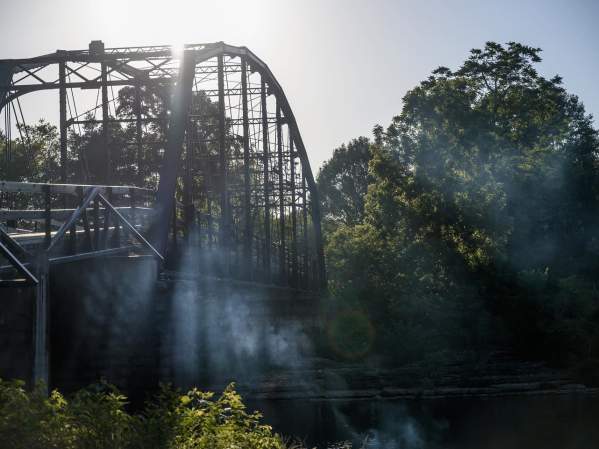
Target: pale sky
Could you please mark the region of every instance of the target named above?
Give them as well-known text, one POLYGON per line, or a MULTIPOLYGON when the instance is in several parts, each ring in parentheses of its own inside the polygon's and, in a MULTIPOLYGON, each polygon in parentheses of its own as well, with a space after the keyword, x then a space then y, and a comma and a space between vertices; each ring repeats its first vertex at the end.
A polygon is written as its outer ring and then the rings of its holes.
MULTIPOLYGON (((370 136, 374 124, 386 125, 401 111, 403 95, 440 65, 456 68, 474 47, 482 47, 486 41, 516 41, 543 48, 541 72, 547 76, 562 75, 568 90, 580 96, 589 112, 599 117, 599 0, 420 0, 211 0, 0 0, 0 58, 29 57, 53 52, 57 49, 85 49, 91 40, 102 39, 108 47, 136 45, 196 43, 220 41, 249 48, 268 64, 283 87, 294 111, 315 172, 340 144, 360 135, 370 136)), ((56 118, 58 103, 51 100, 35 105, 40 114, 56 118)))

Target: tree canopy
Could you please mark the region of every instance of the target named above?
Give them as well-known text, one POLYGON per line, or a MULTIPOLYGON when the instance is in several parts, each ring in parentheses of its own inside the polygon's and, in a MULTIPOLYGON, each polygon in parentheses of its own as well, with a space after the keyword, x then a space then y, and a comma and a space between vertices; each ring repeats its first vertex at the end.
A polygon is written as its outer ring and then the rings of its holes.
POLYGON ((365 137, 360 137, 334 150, 334 155, 329 161, 325 162, 319 174, 318 181, 319 193, 322 205, 322 213, 325 220, 348 225, 358 224, 364 217, 364 203, 369 181, 368 172, 368 164, 371 157, 369 139, 365 137))
POLYGON ((565 91, 559 76, 548 79, 537 73, 541 50, 512 42, 505 45, 490 42, 482 49, 474 49, 458 70, 441 67, 405 95, 401 112, 386 129, 377 125, 370 148, 367 178, 369 185, 362 201, 346 201, 355 194, 351 183, 343 184, 348 165, 363 166, 363 158, 355 153, 347 163, 350 145, 337 150, 318 176, 322 191, 334 191, 336 196, 325 195, 325 211, 336 211, 326 201, 339 197, 337 216, 361 218, 340 221, 328 236, 327 258, 333 292, 349 307, 365 308, 379 329, 379 343, 396 355, 414 356, 414 352, 504 344, 509 340, 521 350, 536 350, 542 340, 563 346, 563 357, 585 338, 598 338, 597 325, 586 326, 588 333, 573 329, 583 322, 597 322, 599 297, 595 292, 598 216, 599 137, 579 98, 565 91))

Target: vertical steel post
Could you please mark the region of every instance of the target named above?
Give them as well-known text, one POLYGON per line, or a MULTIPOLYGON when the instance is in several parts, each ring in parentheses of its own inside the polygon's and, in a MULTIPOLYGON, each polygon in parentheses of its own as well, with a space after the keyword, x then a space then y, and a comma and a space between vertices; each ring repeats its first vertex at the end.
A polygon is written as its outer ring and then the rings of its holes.
POLYGON ((94 243, 94 248, 96 251, 100 249, 100 208, 99 199, 96 197, 93 204, 93 209, 94 243))
POLYGON ((38 254, 36 275, 39 282, 36 287, 35 302, 34 343, 33 379, 35 383, 40 382, 44 382, 47 394, 49 383, 49 370, 50 356, 49 333, 49 317, 50 313, 49 304, 49 265, 45 249, 43 250, 38 254))
MULTIPOLYGON (((74 224, 70 227, 69 232, 69 248, 72 253, 75 253, 77 250, 77 241, 76 228, 76 224, 74 224)), ((78 208, 77 207, 77 203, 75 201, 74 203, 74 209, 78 208)))
POLYGON ((139 84, 135 84, 135 103, 136 125, 136 146, 137 152, 136 156, 137 160, 137 173, 139 181, 141 187, 143 180, 143 171, 142 167, 143 163, 143 153, 142 130, 142 119, 141 96, 141 89, 139 84))
MULTIPOLYGON (((87 251, 92 251, 93 246, 92 245, 91 231, 90 229, 89 220, 87 212, 87 208, 83 209, 82 217, 86 242, 86 247, 87 251)), ((83 204, 84 196, 83 189, 80 185, 77 189, 78 198, 79 204, 83 204)))
POLYGON ((102 108, 102 119, 103 143, 105 155, 105 172, 104 181, 108 186, 111 182, 111 173, 112 167, 111 154, 109 146, 109 119, 108 98, 107 81, 108 83, 107 74, 107 66, 105 62, 101 62, 101 86, 102 108))
POLYGON ((224 76, 224 62, 222 54, 217 57, 219 112, 219 158, 220 166, 221 210, 219 239, 221 248, 224 254, 224 260, 225 270, 228 274, 229 268, 229 241, 230 237, 229 228, 229 208, 228 193, 227 170, 226 140, 225 129, 225 121, 224 76))
POLYGON ((49 309, 49 287, 48 283, 49 275, 49 264, 46 250, 50 246, 51 240, 51 192, 49 184, 43 187, 44 195, 44 210, 45 232, 44 246, 37 255, 36 266, 36 274, 38 281, 36 288, 35 299, 34 345, 33 382, 44 382, 47 390, 49 379, 49 354, 48 331, 49 309))
POLYGON ((130 219, 131 224, 135 227, 137 224, 137 217, 136 202, 136 198, 135 189, 131 188, 129 191, 129 195, 130 215, 129 219, 130 219))
POLYGON ((185 169, 183 191, 184 218, 185 226, 184 232, 189 244, 190 243, 190 239, 194 217, 192 171, 193 173, 193 159, 194 151, 193 153, 192 124, 190 120, 187 125, 185 157, 185 169))
POLYGON ((290 182, 291 200, 291 214, 292 228, 291 230, 292 234, 291 247, 292 269, 292 285, 297 286, 298 275, 297 244, 297 228, 296 205, 296 195, 295 188, 296 190, 295 177, 295 162, 294 141, 290 132, 289 137, 290 182))
POLYGON ((308 262, 309 249, 308 244, 308 215, 307 196, 306 181, 302 167, 302 209, 303 231, 303 282, 307 287, 309 283, 308 275, 309 273, 308 262))
MULTIPOLYGON (((104 229, 102 241, 102 249, 106 249, 109 243, 108 234, 109 236, 110 220, 111 216, 110 211, 110 207, 109 209, 105 204, 104 209, 104 229)), ((107 200, 112 204, 112 190, 109 186, 107 189, 107 200)))
POLYGON ((244 213, 243 257, 242 269, 244 278, 251 278, 252 274, 252 230, 251 221, 250 162, 249 128, 248 105, 247 80, 247 62, 245 57, 241 57, 241 75, 242 97, 243 133, 243 143, 244 151, 243 155, 244 169, 244 199, 243 203, 244 213))
MULTIPOLYGON (((111 243, 113 247, 120 247, 120 222, 115 215, 114 222, 114 228, 112 236, 112 243, 111 243)), ((109 203, 116 207, 117 205, 116 201, 116 197, 113 193, 112 188, 108 187, 108 199, 109 203)))
POLYGON ((156 239, 156 248, 161 254, 165 254, 168 241, 169 229, 172 222, 172 214, 176 204, 175 197, 177 180, 188 117, 193 87, 193 82, 195 75, 195 59, 191 51, 185 51, 181 61, 176 88, 171 107, 167 139, 167 145, 160 174, 160 181, 156 197, 156 239))
MULTIPOLYGON (((311 201, 310 213, 312 220, 312 227, 314 238, 314 243, 316 252, 315 279, 317 279, 318 287, 325 290, 327 284, 327 280, 321 224, 321 216, 319 203, 318 190, 315 181, 311 175, 307 180, 310 193, 310 203, 311 201)), ((302 159, 302 168, 304 173, 310 173, 309 163, 306 159, 302 159)), ((301 137, 296 127, 290 129, 291 133, 297 136, 296 141, 301 142, 301 137)), ((305 156, 305 148, 303 152, 305 156)))
POLYGON ((261 85, 262 138, 263 150, 263 173, 264 181, 263 185, 264 195, 264 258, 263 260, 266 279, 269 283, 271 274, 271 257, 270 252, 271 248, 270 209, 270 202, 269 163, 269 134, 266 95, 266 84, 262 76, 261 85))
POLYGON ((60 143, 60 178, 62 183, 67 183, 67 114, 67 108, 66 71, 66 62, 62 60, 59 64, 59 109, 60 143))
POLYGON ((314 237, 316 250, 317 266, 318 286, 322 289, 326 289, 327 285, 326 264, 325 266, 324 248, 322 236, 320 208, 318 194, 315 184, 311 192, 311 203, 312 205, 311 210, 312 222, 314 233, 314 237))
MULTIPOLYGON (((75 223, 70 227, 69 232, 69 250, 73 253, 77 252, 76 237, 77 239, 76 232, 76 223, 75 223)), ((77 209, 79 205, 78 200, 74 200, 75 201, 72 201, 74 211, 76 209, 77 209)), ((78 186, 77 191, 78 191, 82 188, 78 186)), ((65 203, 67 202, 65 197, 65 203)))
POLYGON ((207 245, 210 250, 214 249, 213 248, 213 243, 214 239, 213 232, 213 227, 212 204, 212 200, 208 195, 207 197, 207 236, 208 240, 207 245))
POLYGON ((284 192, 283 152, 282 127, 282 122, 281 111, 278 99, 277 98, 276 111, 276 130, 277 142, 279 194, 279 214, 280 236, 280 246, 279 250, 280 266, 280 271, 281 281, 285 284, 287 272, 286 263, 285 226, 285 215, 284 192))
POLYGON ((47 248, 50 246, 51 240, 51 193, 49 185, 43 185, 44 197, 44 222, 45 228, 44 247, 47 248))

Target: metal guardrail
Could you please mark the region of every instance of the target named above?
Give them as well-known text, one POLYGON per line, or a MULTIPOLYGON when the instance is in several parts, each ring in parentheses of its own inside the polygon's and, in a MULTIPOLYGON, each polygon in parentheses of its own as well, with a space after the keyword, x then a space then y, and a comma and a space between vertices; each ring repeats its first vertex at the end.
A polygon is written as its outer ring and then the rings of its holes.
POLYGON ((11 193, 25 193, 38 194, 47 193, 56 194, 79 195, 82 190, 87 190, 91 188, 97 188, 101 194, 105 194, 109 192, 119 195, 129 194, 132 192, 136 192, 154 195, 154 190, 132 186, 116 186, 94 185, 64 184, 42 183, 36 183, 9 181, 0 181, 0 191, 11 193))
POLYGON ((151 220, 154 210, 147 205, 149 198, 153 199, 155 191, 132 186, 113 186, 36 183, 0 181, 0 193, 19 195, 19 204, 23 204, 23 195, 37 197, 35 201, 29 201, 28 208, 14 209, 0 208, 0 253, 21 278, 0 280, 0 286, 16 283, 38 285, 38 280, 34 273, 41 258, 46 264, 98 257, 125 251, 144 251, 163 261, 163 256, 152 246, 142 234, 142 228, 151 220), (128 202, 128 206, 115 206, 113 198, 121 197, 128 202), (57 204, 68 204, 74 204, 73 208, 53 207, 57 204), (7 226, 11 222, 14 226, 7 226))

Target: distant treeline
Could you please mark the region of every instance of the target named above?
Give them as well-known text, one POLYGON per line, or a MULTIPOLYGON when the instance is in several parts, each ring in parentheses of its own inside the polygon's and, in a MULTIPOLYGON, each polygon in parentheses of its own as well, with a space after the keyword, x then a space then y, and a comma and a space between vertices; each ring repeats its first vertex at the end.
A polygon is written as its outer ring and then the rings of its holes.
MULTIPOLYGON (((132 185, 151 187, 157 187, 168 125, 169 87, 153 88, 141 87, 139 106, 137 104, 135 87, 126 86, 119 90, 106 130, 91 112, 78 123, 68 128, 65 174, 69 183, 104 184, 107 178, 113 185, 132 185), (152 117, 138 129, 136 121, 137 116, 152 117), (110 173, 107 173, 107 154, 110 158, 110 173)), ((61 182, 60 142, 58 128, 44 120, 31 124, 18 124, 19 133, 12 133, 13 139, 7 143, 6 136, 0 132, 0 179, 16 181, 45 182, 61 182)), ((218 119, 218 104, 213 102, 203 91, 194 92, 191 114, 196 118, 192 131, 195 140, 205 142, 203 150, 208 157, 203 159, 201 169, 209 174, 217 172, 216 162, 219 149, 216 136, 218 119)), ((192 180, 193 193, 200 199, 209 188, 214 188, 215 180, 200 175, 199 170, 192 180)), ((228 121, 225 127, 227 152, 238 153, 242 147, 238 137, 234 135, 228 121)), ((241 170, 236 166, 231 166, 230 171, 241 170)))

